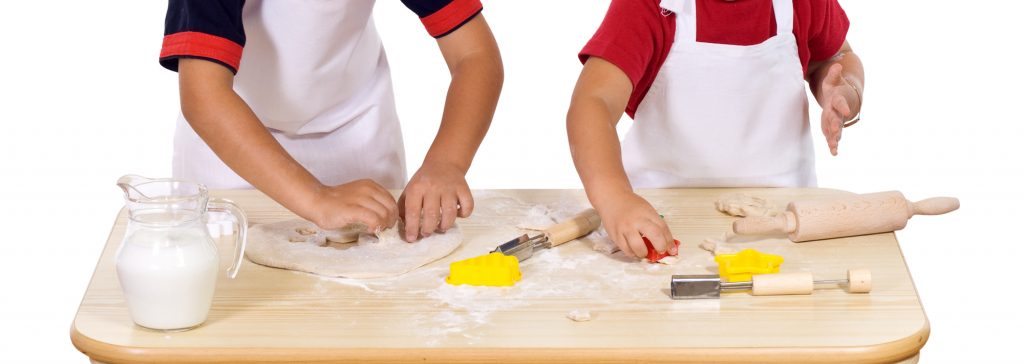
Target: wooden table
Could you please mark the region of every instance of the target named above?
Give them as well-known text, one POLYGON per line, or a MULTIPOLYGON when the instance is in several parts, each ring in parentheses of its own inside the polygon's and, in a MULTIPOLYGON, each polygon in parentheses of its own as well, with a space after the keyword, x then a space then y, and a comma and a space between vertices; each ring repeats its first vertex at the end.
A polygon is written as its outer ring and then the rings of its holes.
MULTIPOLYGON (((465 235, 464 244, 450 256, 401 277, 366 281, 328 278, 245 263, 237 280, 221 277, 208 321, 196 330, 166 334, 133 325, 115 275, 114 257, 127 223, 123 213, 118 216, 70 331, 73 344, 95 362, 132 363, 279 361, 308 362, 654 362, 914 362, 929 333, 929 324, 893 233, 795 244, 778 238, 735 244, 785 256, 782 271, 812 271, 818 279, 844 277, 846 268, 870 268, 875 284, 871 294, 849 294, 840 289, 817 290, 812 296, 753 297, 746 293, 728 293, 719 300, 670 300, 667 294, 670 274, 707 274, 716 268, 710 254, 696 247, 704 239, 725 233, 733 219, 714 210, 713 201, 726 192, 743 192, 764 196, 783 206, 786 201, 847 193, 822 189, 680 189, 640 191, 664 216, 681 244, 682 263, 670 266, 636 262, 592 250, 597 238, 581 239, 538 254, 521 264, 524 279, 512 288, 449 286, 442 282, 450 262, 482 254, 521 232, 515 227, 536 203, 570 211, 588 206, 581 190, 528 190, 476 191, 477 209, 471 218, 458 221, 465 235), (569 310, 589 309, 594 319, 577 323, 566 318, 569 310)), ((251 223, 266 223, 294 216, 256 191, 217 191, 214 195, 235 200, 248 212, 251 223)), ((219 241, 222 256, 230 256, 230 237, 219 241)))

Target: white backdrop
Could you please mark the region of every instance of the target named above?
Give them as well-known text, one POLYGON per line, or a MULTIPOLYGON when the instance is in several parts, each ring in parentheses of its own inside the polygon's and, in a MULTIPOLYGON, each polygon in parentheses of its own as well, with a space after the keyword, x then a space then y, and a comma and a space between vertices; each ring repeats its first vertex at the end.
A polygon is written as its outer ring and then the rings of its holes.
MULTIPOLYGON (((922 362, 1010 361, 1019 351, 1021 266, 1021 196, 1016 192, 1024 181, 1022 98, 1020 3, 1005 1, 844 1, 853 25, 848 39, 866 64, 867 80, 863 122, 845 132, 838 157, 830 157, 821 137, 816 137, 820 186, 862 192, 902 189, 912 200, 941 194, 961 197, 962 209, 948 216, 915 218, 898 236, 932 325, 932 336, 923 351, 922 362)), ((122 200, 114 179, 125 173, 168 176, 173 125, 178 106, 176 76, 157 65, 166 2, 110 0, 106 1, 0 2, 0 171, 0 284, 0 362, 84 362, 85 358, 71 346, 68 333, 76 309, 122 200)), ((506 82, 495 120, 468 177, 472 188, 580 188, 568 151, 564 122, 569 96, 580 67, 574 56, 600 22, 609 1, 487 1, 485 12, 504 55, 506 82)), ((436 47, 414 16, 394 0, 379 0, 375 14, 392 64, 411 172, 419 165, 438 123, 448 75, 436 47)))

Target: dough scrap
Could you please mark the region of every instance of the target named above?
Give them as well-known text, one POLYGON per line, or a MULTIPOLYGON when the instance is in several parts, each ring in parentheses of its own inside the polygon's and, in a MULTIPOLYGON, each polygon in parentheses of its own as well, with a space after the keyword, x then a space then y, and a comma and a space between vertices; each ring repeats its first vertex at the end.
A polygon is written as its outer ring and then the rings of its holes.
POLYGON ((741 193, 733 193, 720 196, 718 200, 714 203, 717 210, 731 216, 745 217, 746 216, 765 216, 769 217, 778 215, 783 211, 773 206, 763 197, 753 196, 741 193))
POLYGON ((461 245, 463 236, 457 225, 444 234, 434 234, 415 243, 407 243, 400 236, 398 230, 393 228, 382 231, 376 236, 351 230, 320 231, 313 223, 296 219, 272 223, 256 225, 249 229, 248 244, 245 255, 252 262, 266 266, 301 271, 329 277, 372 278, 398 276, 446 256, 461 245), (328 243, 357 242, 340 248, 328 243), (313 229, 316 233, 304 236, 300 229, 313 229), (298 237, 307 238, 296 242, 292 241, 298 237))
POLYGON ((581 309, 576 309, 568 312, 566 317, 573 321, 579 322, 583 322, 590 321, 592 317, 589 310, 581 309))
POLYGON ((731 232, 727 232, 716 238, 706 238, 698 245, 700 248, 709 252, 713 255, 726 254, 731 254, 736 253, 735 249, 729 247, 723 246, 733 235, 731 232))
POLYGON ((682 260, 678 255, 676 256, 666 256, 659 260, 654 263, 658 263, 668 265, 672 265, 676 264, 682 260))
POLYGON ((602 226, 590 234, 587 239, 592 242, 592 250, 610 255, 620 250, 616 244, 609 238, 607 232, 603 226, 602 226))

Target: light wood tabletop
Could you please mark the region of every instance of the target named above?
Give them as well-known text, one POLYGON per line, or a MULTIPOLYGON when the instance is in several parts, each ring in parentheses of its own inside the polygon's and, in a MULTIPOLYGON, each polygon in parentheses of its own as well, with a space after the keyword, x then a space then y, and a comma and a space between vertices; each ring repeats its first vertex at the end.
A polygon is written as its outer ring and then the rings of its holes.
MULTIPOLYGON (((751 248, 785 257, 781 272, 812 272, 816 279, 844 278, 847 268, 870 268, 874 283, 870 294, 850 294, 839 288, 820 289, 808 296, 751 296, 748 292, 727 293, 717 300, 671 300, 668 294, 672 274, 708 274, 717 272, 711 254, 697 247, 704 238, 721 236, 735 219, 715 211, 714 202, 722 194, 740 192, 765 197, 782 208, 789 200, 819 198, 848 193, 824 189, 671 189, 640 191, 662 215, 681 244, 679 264, 652 264, 594 250, 605 238, 593 235, 538 253, 521 264, 523 279, 513 287, 450 286, 443 282, 450 262, 484 254, 499 244, 525 232, 516 227, 536 218, 580 211, 590 206, 581 190, 475 190, 476 210, 471 217, 457 221, 464 235, 464 244, 449 256, 400 277, 368 280, 332 278, 260 266, 246 260, 236 280, 221 274, 207 323, 188 332, 164 333, 133 325, 115 273, 115 256, 127 225, 125 213, 119 213, 71 328, 72 343, 93 361, 111 363, 337 362, 589 362, 821 362, 864 363, 912 361, 928 339, 929 325, 896 239, 892 233, 793 244, 782 237, 747 239, 728 245, 735 248, 751 248), (566 318, 570 310, 590 311, 591 321, 577 322, 566 318)), ((253 225, 293 218, 295 216, 255 190, 213 191, 213 195, 240 203, 253 225)), ((218 239, 224 268, 230 263, 232 238, 218 239)))

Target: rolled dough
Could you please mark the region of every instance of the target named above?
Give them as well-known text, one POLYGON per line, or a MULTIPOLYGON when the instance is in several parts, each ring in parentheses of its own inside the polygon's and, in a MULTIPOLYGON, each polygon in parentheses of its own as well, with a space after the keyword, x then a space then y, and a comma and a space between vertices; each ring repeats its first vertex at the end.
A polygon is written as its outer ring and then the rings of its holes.
POLYGON ((401 275, 448 255, 462 243, 463 237, 457 225, 444 234, 435 234, 414 243, 406 243, 395 228, 385 230, 376 235, 347 231, 321 231, 312 223, 298 219, 257 225, 249 229, 246 257, 251 261, 260 265, 306 272, 330 277, 375 278, 401 275))

